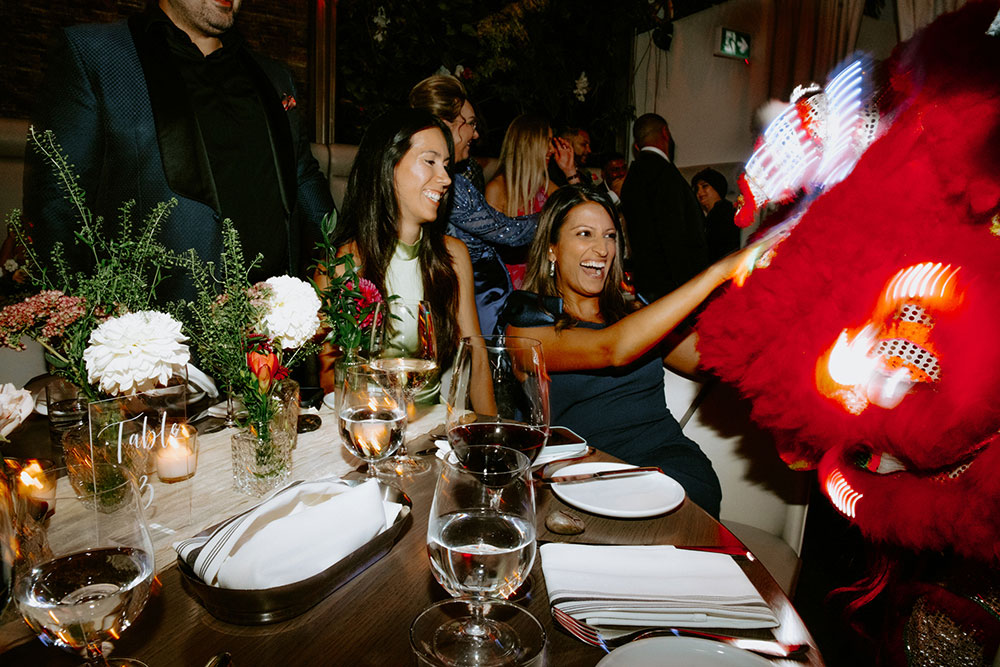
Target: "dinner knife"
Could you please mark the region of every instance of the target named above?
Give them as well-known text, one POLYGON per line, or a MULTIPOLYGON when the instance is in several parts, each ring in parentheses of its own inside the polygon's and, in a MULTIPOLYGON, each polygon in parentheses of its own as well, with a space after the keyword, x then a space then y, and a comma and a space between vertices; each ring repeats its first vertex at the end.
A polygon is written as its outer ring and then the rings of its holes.
POLYGON ((572 483, 618 476, 625 476, 653 472, 664 473, 659 467, 635 467, 633 468, 626 468, 571 475, 559 475, 547 478, 542 478, 537 481, 542 484, 555 484, 572 483))

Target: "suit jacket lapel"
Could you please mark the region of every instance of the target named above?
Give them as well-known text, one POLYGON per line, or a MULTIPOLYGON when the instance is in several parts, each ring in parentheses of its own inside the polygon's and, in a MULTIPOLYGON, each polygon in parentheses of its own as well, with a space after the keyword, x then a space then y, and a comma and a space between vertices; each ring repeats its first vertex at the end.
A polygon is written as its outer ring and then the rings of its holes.
POLYGON ((278 83, 270 79, 248 49, 242 49, 242 54, 244 65, 257 89, 264 111, 280 192, 286 215, 289 215, 294 205, 294 199, 297 188, 297 170, 293 139, 288 114, 279 95, 292 93, 289 91, 277 91, 278 83))
POLYGON ((133 16, 128 23, 144 73, 155 125, 162 163, 168 185, 178 195, 204 203, 220 213, 220 206, 208 156, 197 119, 192 109, 183 81, 173 65, 165 40, 160 38, 156 32, 147 30, 142 16, 133 16))

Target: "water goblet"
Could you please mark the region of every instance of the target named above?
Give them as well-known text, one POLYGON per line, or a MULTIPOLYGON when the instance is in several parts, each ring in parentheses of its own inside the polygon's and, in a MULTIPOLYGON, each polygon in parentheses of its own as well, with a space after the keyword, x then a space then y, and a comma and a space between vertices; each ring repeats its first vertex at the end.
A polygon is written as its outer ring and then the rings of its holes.
POLYGON ((399 385, 391 381, 388 375, 364 363, 345 368, 341 394, 338 398, 338 417, 340 432, 345 445, 350 452, 367 463, 367 474, 369 478, 377 478, 376 463, 393 455, 402 444, 406 425, 406 403, 399 385))
POLYGON ((462 339, 459 344, 447 400, 448 410, 446 425, 449 443, 453 446, 490 444, 513 448, 522 452, 533 462, 547 442, 550 423, 548 380, 540 341, 528 338, 505 336, 475 336, 462 339))
MULTIPOLYGON (((415 412, 414 403, 422 393, 434 388, 438 373, 437 347, 430 302, 424 300, 393 299, 387 304, 388 316, 380 319, 380 341, 370 346, 378 351, 371 363, 372 367, 388 374, 390 380, 401 388, 406 402, 408 419, 415 412)), ((379 465, 380 472, 390 475, 411 475, 429 470, 429 464, 408 455, 404 442, 394 457, 379 465)))
POLYGON ((14 489, 12 498, 23 548, 19 549, 13 572, 14 599, 25 621, 46 643, 86 653, 91 666, 146 666, 138 660, 126 658, 106 659, 103 654, 103 644, 117 637, 135 621, 147 602, 154 573, 154 551, 134 477, 126 467, 106 464, 95 464, 88 478, 77 478, 75 485, 67 478, 56 481, 58 476, 68 474, 68 468, 47 470, 53 490, 52 496, 43 498, 14 489))
MULTIPOLYGON (((451 665, 496 665, 517 664, 527 650, 517 629, 519 624, 492 616, 490 608, 491 601, 506 599, 526 578, 534 562, 536 550, 535 499, 528 457, 513 449, 492 445, 459 446, 453 448, 442 464, 429 515, 427 541, 432 573, 440 584, 453 596, 467 605, 468 613, 453 616, 435 628, 416 623, 411 630, 411 642, 417 652, 434 661, 451 665)), ((531 616, 529 612, 515 605, 505 605, 507 613, 531 616)))

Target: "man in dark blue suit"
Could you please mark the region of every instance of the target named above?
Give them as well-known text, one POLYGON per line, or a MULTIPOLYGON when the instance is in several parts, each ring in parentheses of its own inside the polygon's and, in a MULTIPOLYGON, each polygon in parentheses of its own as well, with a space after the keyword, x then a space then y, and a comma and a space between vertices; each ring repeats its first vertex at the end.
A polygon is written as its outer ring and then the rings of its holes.
MULTIPOLYGON (((295 89, 290 75, 281 65, 252 53, 232 24, 242 0, 160 0, 143 14, 115 24, 75 26, 59 32, 38 97, 33 123, 38 130, 52 129, 78 174, 92 211, 116 222, 121 203, 136 200, 136 216, 144 216, 155 204, 175 197, 178 202, 161 231, 161 241, 173 251, 194 248, 203 259, 217 261, 222 248, 221 221, 230 217, 239 231, 247 259, 263 254, 263 264, 251 277, 253 281, 284 273, 302 273, 303 247, 310 247, 323 216, 334 208, 329 189, 310 152, 308 139, 295 108, 295 89)), ((26 157, 24 213, 33 228, 33 240, 43 251, 61 239, 73 264, 86 261, 72 241, 76 218, 48 165, 30 149, 26 157)), ((157 293, 161 301, 192 297, 192 287, 181 275, 165 282, 157 293)))
POLYGON ((659 115, 650 113, 640 116, 633 125, 636 158, 630 166, 620 194, 632 254, 629 268, 639 295, 648 302, 663 296, 686 282, 707 266, 708 262, 703 217, 700 207, 689 185, 668 157, 671 143, 667 122, 659 115))

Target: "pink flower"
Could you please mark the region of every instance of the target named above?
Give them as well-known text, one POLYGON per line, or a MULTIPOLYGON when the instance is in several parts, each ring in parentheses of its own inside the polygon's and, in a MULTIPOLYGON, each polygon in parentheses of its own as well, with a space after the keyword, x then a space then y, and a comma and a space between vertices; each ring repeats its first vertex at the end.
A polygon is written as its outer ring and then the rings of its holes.
POLYGON ((7 306, 0 313, 0 345, 17 349, 24 349, 19 339, 24 334, 37 335, 44 342, 63 336, 68 327, 86 314, 85 302, 84 298, 67 296, 59 290, 47 290, 27 298, 21 302, 7 306), (31 331, 40 325, 40 329, 35 334, 31 331))
MULTIPOLYGON (((361 277, 358 290, 361 294, 361 298, 355 304, 358 313, 367 311, 366 317, 360 324, 360 329, 367 329, 373 324, 375 315, 375 309, 371 307, 384 301, 382 296, 374 284, 367 279, 361 277)), ((345 288, 348 292, 354 289, 352 280, 345 283, 345 288)), ((381 322, 382 315, 380 310, 378 322, 381 322)))

